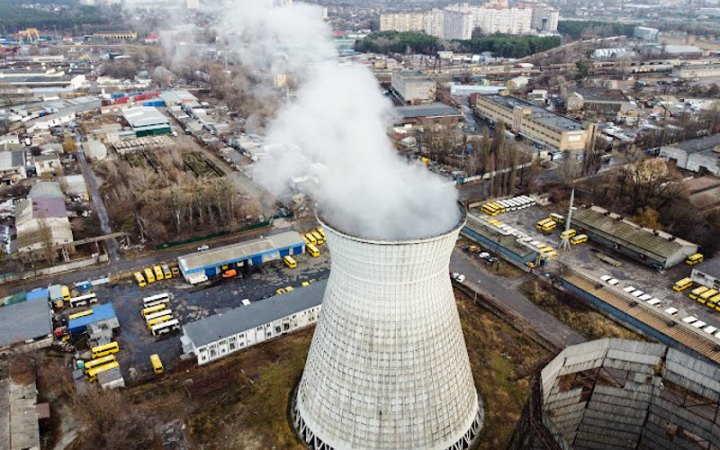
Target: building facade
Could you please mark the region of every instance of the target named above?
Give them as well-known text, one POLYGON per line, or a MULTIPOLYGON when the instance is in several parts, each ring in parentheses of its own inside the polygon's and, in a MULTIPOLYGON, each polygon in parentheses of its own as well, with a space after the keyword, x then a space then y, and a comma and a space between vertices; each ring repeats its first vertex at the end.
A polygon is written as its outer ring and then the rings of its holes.
POLYGON ((476 97, 475 112, 491 122, 504 122, 508 128, 534 142, 549 148, 564 151, 582 151, 591 137, 593 131, 585 129, 580 123, 556 114, 523 100, 506 95, 480 95, 476 97))
POLYGON ((308 327, 316 323, 320 314, 322 301, 327 282, 323 280, 301 288, 257 302, 236 308, 222 314, 208 317, 184 325, 181 340, 184 353, 195 356, 199 365, 207 364, 230 354, 277 337, 308 327))
POLYGON ((424 18, 424 32, 429 35, 441 38, 443 38, 444 34, 444 10, 435 8, 425 13, 424 18))
POLYGON ((683 65, 675 69, 673 75, 674 76, 681 79, 687 79, 716 77, 720 76, 720 64, 707 64, 695 65, 689 64, 691 65, 683 65))
POLYGON ((556 33, 559 20, 559 10, 547 5, 537 4, 538 5, 532 4, 531 27, 535 30, 542 32, 556 33))
POLYGON ((391 87, 397 95, 404 103, 413 105, 433 102, 436 97, 436 82, 423 73, 419 72, 396 72, 392 74, 391 83, 391 87))
POLYGON ((420 12, 418 13, 386 13, 380 15, 380 31, 396 31, 400 32, 419 31, 424 31, 424 13, 420 12))
POLYGON ((475 24, 483 34, 492 34, 496 33, 509 34, 528 34, 532 32, 532 23, 533 11, 532 7, 522 5, 514 6, 510 6, 506 4, 491 3, 484 5, 470 8, 475 18, 475 24))
POLYGON ((700 265, 692 269, 691 277, 695 283, 715 289, 720 290, 720 258, 716 257, 708 260, 700 265))
POLYGON ((450 40, 466 40, 471 39, 473 30, 475 26, 475 16, 469 11, 457 11, 449 9, 445 9, 443 12, 443 39, 450 40))
POLYGON ((709 174, 720 178, 720 135, 710 135, 712 136, 703 137, 661 147, 659 156, 680 168, 702 174, 709 174))

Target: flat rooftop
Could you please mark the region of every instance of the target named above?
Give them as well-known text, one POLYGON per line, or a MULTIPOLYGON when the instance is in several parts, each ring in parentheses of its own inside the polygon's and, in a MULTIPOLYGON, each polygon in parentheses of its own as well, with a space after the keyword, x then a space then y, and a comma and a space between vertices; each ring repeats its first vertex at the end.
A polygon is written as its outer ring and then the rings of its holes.
MULTIPOLYGON (((687 140, 679 143, 667 145, 671 148, 681 149, 687 153, 695 153, 713 151, 718 146, 720 146, 720 134, 716 134, 705 137, 687 140)), ((720 157, 720 153, 718 153, 718 157, 720 157)))
POLYGON ((519 256, 523 259, 531 257, 534 253, 538 253, 522 243, 518 241, 517 236, 505 234, 493 228, 488 224, 479 220, 471 214, 468 214, 468 219, 465 226, 475 232, 494 242, 519 256))
POLYGON ((698 266, 697 266, 695 270, 712 276, 712 277, 720 279, 720 257, 715 257, 705 261, 698 266))
POLYGON ((641 227, 623 219, 617 220, 620 216, 610 213, 598 207, 580 208, 575 211, 572 219, 575 224, 590 231, 601 233, 610 239, 647 256, 662 260, 667 260, 686 247, 696 245, 663 232, 656 234, 651 230, 641 227))
POLYGON ((582 96, 584 100, 588 101, 609 102, 627 102, 627 99, 620 89, 610 89, 588 88, 577 87, 572 89, 572 91, 582 96))
POLYGON ((437 102, 432 104, 408 106, 402 106, 394 108, 396 112, 402 119, 436 117, 462 117, 461 113, 454 108, 445 104, 437 102))
POLYGON ((233 309, 225 313, 207 317, 183 326, 184 335, 190 338, 197 348, 227 337, 294 314, 321 304, 327 284, 327 279, 313 283, 309 286, 295 289, 284 294, 275 296, 233 309))
POLYGON ((250 259, 251 257, 268 253, 280 248, 287 248, 301 245, 304 246, 305 242, 297 231, 289 231, 253 240, 216 248, 203 251, 179 257, 178 259, 180 267, 183 273, 187 274, 207 268, 216 267, 238 261, 250 259))
POLYGON ((6 306, 0 307, 0 347, 9 346, 30 339, 42 338, 52 333, 52 329, 51 312, 49 302, 43 301, 26 301, 6 306))
POLYGON ((134 128, 140 128, 154 126, 160 124, 169 124, 169 119, 157 109, 153 107, 147 107, 143 106, 141 107, 130 108, 123 110, 123 116, 128 123, 134 128))
POLYGON ((578 131, 583 130, 582 124, 573 120, 546 110, 538 106, 516 97, 495 94, 479 97, 479 99, 486 99, 512 110, 517 107, 531 110, 530 118, 539 122, 546 126, 562 131, 578 131))

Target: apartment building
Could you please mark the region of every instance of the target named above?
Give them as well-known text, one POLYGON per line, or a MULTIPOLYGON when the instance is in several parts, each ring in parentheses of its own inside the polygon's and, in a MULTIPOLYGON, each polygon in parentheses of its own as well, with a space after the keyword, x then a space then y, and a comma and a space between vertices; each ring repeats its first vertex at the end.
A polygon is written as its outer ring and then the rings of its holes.
POLYGON ((476 99, 475 110, 478 114, 492 122, 504 122, 509 129, 536 143, 544 146, 549 149, 565 151, 582 151, 592 135, 592 130, 585 129, 580 123, 546 110, 533 104, 518 98, 506 95, 479 95, 476 99))
POLYGON ((420 12, 418 13, 393 13, 381 14, 380 19, 380 31, 396 31, 400 32, 417 31, 424 31, 425 27, 424 16, 425 18, 425 13, 420 12))
POLYGON ((559 10, 547 5, 537 4, 532 5, 531 23, 531 27, 535 30, 542 32, 548 32, 555 33, 557 30, 559 19, 559 10))
POLYGON ((443 12, 443 38, 447 40, 464 40, 471 39, 473 30, 475 26, 475 18, 472 12, 468 11, 458 11, 450 9, 445 9, 443 12))
POLYGON ((496 33, 509 34, 528 34, 532 32, 532 25, 533 8, 525 5, 510 6, 506 4, 498 3, 492 3, 476 7, 470 7, 475 17, 475 24, 480 29, 483 34, 492 34, 496 33))
POLYGON ((426 13, 424 16, 424 32, 429 35, 442 38, 444 35, 444 22, 445 18, 444 14, 444 10, 435 8, 426 13))

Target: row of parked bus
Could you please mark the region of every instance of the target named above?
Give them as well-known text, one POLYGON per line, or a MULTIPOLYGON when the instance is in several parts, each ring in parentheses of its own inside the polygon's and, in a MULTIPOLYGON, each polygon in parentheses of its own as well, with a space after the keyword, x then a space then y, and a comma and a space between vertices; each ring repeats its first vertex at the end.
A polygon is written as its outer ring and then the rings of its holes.
POLYGON ((715 289, 704 286, 699 286, 694 289, 689 293, 689 297, 694 300, 701 304, 702 304, 711 309, 720 312, 720 291, 715 289))
POLYGON ((326 242, 326 237, 324 231, 320 226, 316 229, 308 232, 303 235, 303 238, 305 241, 306 252, 310 254, 312 257, 316 257, 320 256, 320 252, 318 247, 326 242))
POLYGON ((175 267, 171 268, 167 265, 156 265, 149 268, 144 268, 142 271, 134 272, 133 276, 136 283, 139 287, 144 287, 149 284, 179 276, 179 269, 175 267))
POLYGON ((486 203, 481 206, 481 210, 486 214, 494 217, 500 214, 510 211, 514 211, 526 208, 535 205, 536 203, 534 199, 528 196, 522 195, 523 196, 518 196, 508 199, 489 202, 486 203))
POLYGON ((96 381, 99 373, 119 367, 119 363, 116 361, 115 354, 119 352, 119 344, 115 341, 111 341, 111 342, 93 347, 91 349, 92 355, 92 359, 84 364, 84 372, 88 379, 88 382, 92 383, 96 381))
POLYGON ((170 308, 171 299, 169 293, 163 293, 143 298, 143 303, 141 311, 141 315, 144 319, 150 333, 154 336, 158 336, 172 332, 180 328, 179 321, 174 317, 173 312, 170 308))

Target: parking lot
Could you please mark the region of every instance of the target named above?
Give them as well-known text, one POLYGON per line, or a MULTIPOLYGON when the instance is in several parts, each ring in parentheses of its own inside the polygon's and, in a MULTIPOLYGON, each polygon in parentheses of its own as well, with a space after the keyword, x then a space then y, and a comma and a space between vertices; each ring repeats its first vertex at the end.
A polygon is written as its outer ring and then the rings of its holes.
MULTIPOLYGON (((664 271, 657 271, 604 247, 595 245, 591 241, 578 245, 572 245, 566 251, 560 248, 559 233, 565 229, 561 224, 549 235, 545 235, 534 228, 537 221, 548 216, 552 211, 566 215, 566 212, 558 211, 539 206, 534 206, 522 210, 500 214, 494 218, 519 230, 531 237, 556 249, 559 255, 552 259, 566 266, 588 270, 595 274, 599 283, 602 275, 609 275, 619 280, 618 291, 625 295, 629 295, 621 289, 632 286, 661 301, 657 307, 663 310, 672 307, 678 310, 676 316, 678 320, 691 315, 696 317, 710 325, 720 328, 720 312, 714 311, 687 296, 692 288, 677 292, 672 289, 675 282, 691 275, 691 267, 683 263, 664 271), (606 255, 623 265, 616 267, 600 259, 600 255, 606 255)), ((551 263, 542 269, 547 272, 555 272, 560 265, 551 263)), ((475 211, 474 215, 483 216, 483 212, 475 211)))
POLYGON ((139 377, 151 375, 149 356, 154 353, 159 353, 166 368, 172 368, 178 361, 181 354, 180 338, 177 333, 169 337, 157 339, 151 336, 141 314, 142 298, 161 293, 169 293, 172 298, 169 308, 182 325, 210 315, 222 313, 233 308, 240 307, 242 300, 259 301, 274 295, 276 290, 288 286, 299 287, 303 281, 325 279, 329 273, 329 258, 326 246, 321 246, 321 256, 314 258, 306 254, 296 257, 298 264, 297 269, 289 269, 281 260, 250 268, 248 272, 239 274, 237 278, 211 281, 204 286, 195 287, 187 284, 182 278, 156 282, 141 289, 131 281, 117 285, 98 286, 94 291, 100 303, 112 303, 120 324, 120 333, 117 339, 121 349, 117 356, 126 379, 131 380, 131 371, 139 377))

